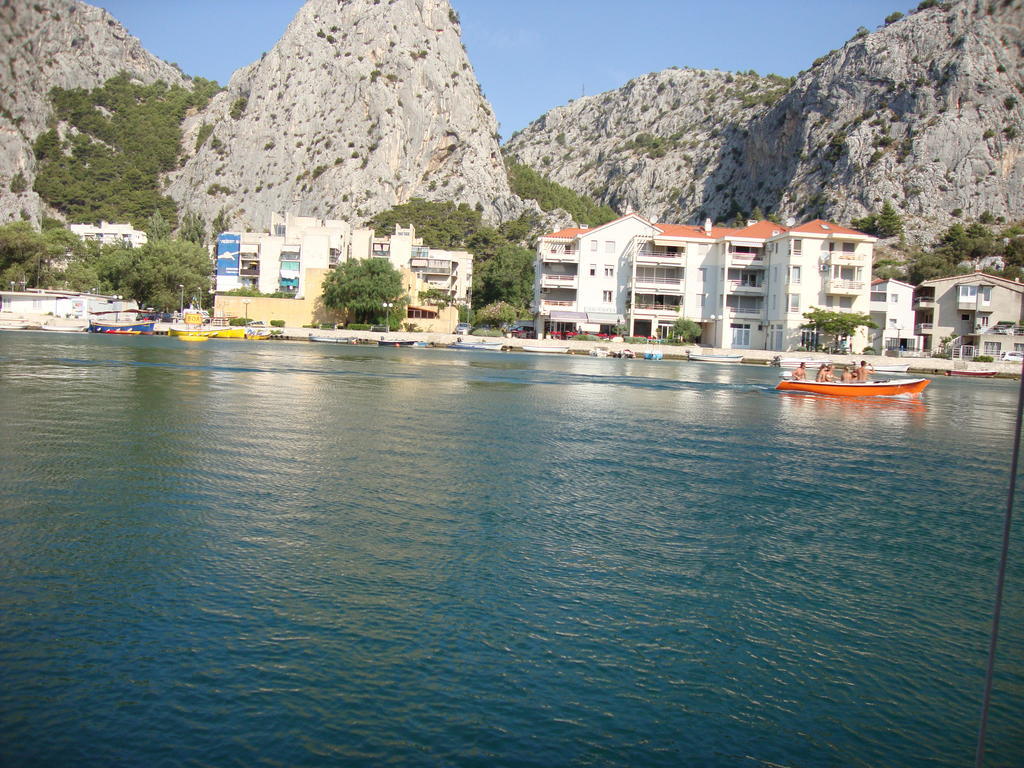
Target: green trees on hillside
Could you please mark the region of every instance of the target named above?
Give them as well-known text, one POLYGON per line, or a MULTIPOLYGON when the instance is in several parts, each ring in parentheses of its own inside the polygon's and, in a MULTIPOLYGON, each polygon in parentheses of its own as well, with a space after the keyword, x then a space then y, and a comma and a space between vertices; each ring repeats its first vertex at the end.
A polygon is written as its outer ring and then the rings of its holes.
POLYGON ((546 178, 531 168, 518 162, 512 157, 506 156, 505 163, 511 188, 513 192, 523 198, 537 201, 542 210, 548 211, 560 208, 567 211, 578 223, 589 226, 597 226, 615 219, 617 215, 610 207, 599 205, 591 199, 578 194, 546 178))
POLYGON ((881 210, 878 214, 871 214, 859 219, 854 219, 851 223, 853 228, 878 237, 885 238, 896 236, 903 233, 903 221, 890 201, 885 201, 881 210))
POLYGON ((94 90, 53 88, 49 94, 55 118, 77 129, 62 140, 56 129, 49 130, 35 138, 34 151, 39 164, 34 189, 47 202, 73 221, 128 220, 138 227, 156 210, 172 225, 177 221, 177 205, 160 191, 159 175, 178 167, 180 157, 181 123, 188 109, 202 107, 220 87, 213 81, 195 77, 192 92, 178 86, 170 87, 161 81, 150 85, 141 85, 122 73, 94 90))

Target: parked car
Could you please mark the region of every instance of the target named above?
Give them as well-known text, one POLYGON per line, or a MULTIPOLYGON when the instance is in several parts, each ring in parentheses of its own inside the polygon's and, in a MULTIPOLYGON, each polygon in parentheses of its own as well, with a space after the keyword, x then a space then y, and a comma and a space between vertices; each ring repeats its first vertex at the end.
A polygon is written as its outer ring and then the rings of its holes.
POLYGON ((464 322, 459 322, 455 327, 454 334, 468 334, 472 329, 472 324, 464 322))
POLYGON ((1018 351, 1011 352, 1005 352, 1001 353, 998 359, 1001 362, 1017 362, 1019 363, 1024 362, 1024 352, 1018 351))
POLYGON ((518 324, 512 326, 509 330, 510 335, 516 338, 528 339, 532 339, 536 338, 535 328, 532 325, 518 324))

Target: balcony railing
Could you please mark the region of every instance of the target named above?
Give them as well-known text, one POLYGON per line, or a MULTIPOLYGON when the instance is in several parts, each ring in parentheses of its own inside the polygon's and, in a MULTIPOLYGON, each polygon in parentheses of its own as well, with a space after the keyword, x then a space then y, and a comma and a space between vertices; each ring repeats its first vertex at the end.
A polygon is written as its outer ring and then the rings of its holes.
POLYGON ((555 307, 571 307, 575 305, 576 301, 558 300, 553 300, 543 299, 540 303, 542 308, 555 307))
POLYGON ((682 262, 685 257, 685 253, 672 253, 660 251, 645 250, 637 251, 636 256, 636 260, 659 261, 682 262))
POLYGON ((728 256, 733 264, 741 264, 762 263, 764 259, 763 253, 759 251, 757 252, 749 252, 728 250, 728 256))
POLYGON ((753 284, 745 283, 739 280, 728 280, 728 284, 731 291, 738 291, 761 292, 764 288, 764 284, 753 284))
POLYGON ((633 305, 634 314, 639 313, 660 313, 677 314, 683 309, 682 305, 668 304, 637 303, 633 305))
POLYGON ((834 279, 827 282, 826 293, 841 294, 855 294, 863 291, 866 284, 862 281, 834 279))
POLYGON ((664 286, 681 286, 683 282, 683 278, 663 277, 648 277, 637 275, 635 282, 638 284, 664 286))
POLYGON ((413 258, 411 261, 411 267, 426 272, 436 274, 451 274, 454 263, 448 260, 443 260, 419 258, 413 258))
POLYGON ((935 307, 935 301, 934 297, 929 297, 921 296, 919 297, 914 297, 912 304, 914 308, 922 307, 920 308, 935 307))
POLYGON ((934 323, 919 323, 915 325, 915 334, 919 335, 928 334, 932 333, 934 329, 934 323))
POLYGON ((854 252, 833 251, 828 254, 831 256, 832 262, 860 263, 863 259, 861 255, 854 252))
POLYGON ((239 270, 239 276, 248 277, 257 277, 260 275, 260 271, 258 267, 249 269, 243 268, 239 270))
POLYGON ((753 317, 758 317, 762 315, 763 311, 763 307, 752 308, 748 307, 736 307, 726 306, 726 313, 736 316, 753 317))

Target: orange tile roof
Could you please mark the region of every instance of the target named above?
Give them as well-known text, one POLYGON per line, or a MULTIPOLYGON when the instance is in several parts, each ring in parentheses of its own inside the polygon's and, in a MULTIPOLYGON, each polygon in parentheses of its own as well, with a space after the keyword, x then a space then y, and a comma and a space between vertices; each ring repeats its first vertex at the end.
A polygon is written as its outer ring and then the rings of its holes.
POLYGON ((865 233, 855 230, 846 228, 836 224, 820 219, 816 219, 791 228, 789 231, 803 233, 830 234, 854 235, 869 236, 865 233))
POLYGON ((556 232, 547 234, 543 236, 547 238, 566 239, 572 239, 590 230, 581 228, 566 228, 556 232))
POLYGON ((766 239, 782 232, 788 231, 786 227, 780 224, 766 220, 760 220, 751 225, 735 230, 735 235, 745 237, 766 239))

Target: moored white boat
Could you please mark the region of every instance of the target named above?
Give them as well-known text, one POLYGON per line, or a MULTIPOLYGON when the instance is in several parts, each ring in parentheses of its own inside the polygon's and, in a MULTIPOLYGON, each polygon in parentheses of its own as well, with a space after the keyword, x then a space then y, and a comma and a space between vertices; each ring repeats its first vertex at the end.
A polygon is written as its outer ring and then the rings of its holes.
POLYGON ((873 370, 878 373, 905 373, 909 370, 910 364, 906 363, 899 364, 895 363, 887 363, 879 365, 874 365, 873 370))
POLYGON ((520 349, 525 352, 542 353, 563 354, 567 353, 569 348, 566 346, 552 346, 530 345, 523 345, 520 349))
POLYGON ((827 359, 803 358, 784 358, 777 356, 771 362, 772 365, 786 369, 794 369, 799 367, 802 362, 806 368, 813 369, 818 368, 824 364, 831 364, 831 361, 827 359))
POLYGON ((499 341, 482 341, 472 340, 468 341, 460 340, 449 345, 449 348, 454 349, 488 351, 502 351, 504 344, 499 341))
POLYGON ((689 352, 688 359, 692 361, 727 363, 737 363, 741 362, 743 358, 742 354, 717 354, 689 352))
POLYGON ((600 357, 605 358, 610 356, 609 350, 604 347, 595 347, 591 348, 588 354, 592 357, 600 357))

